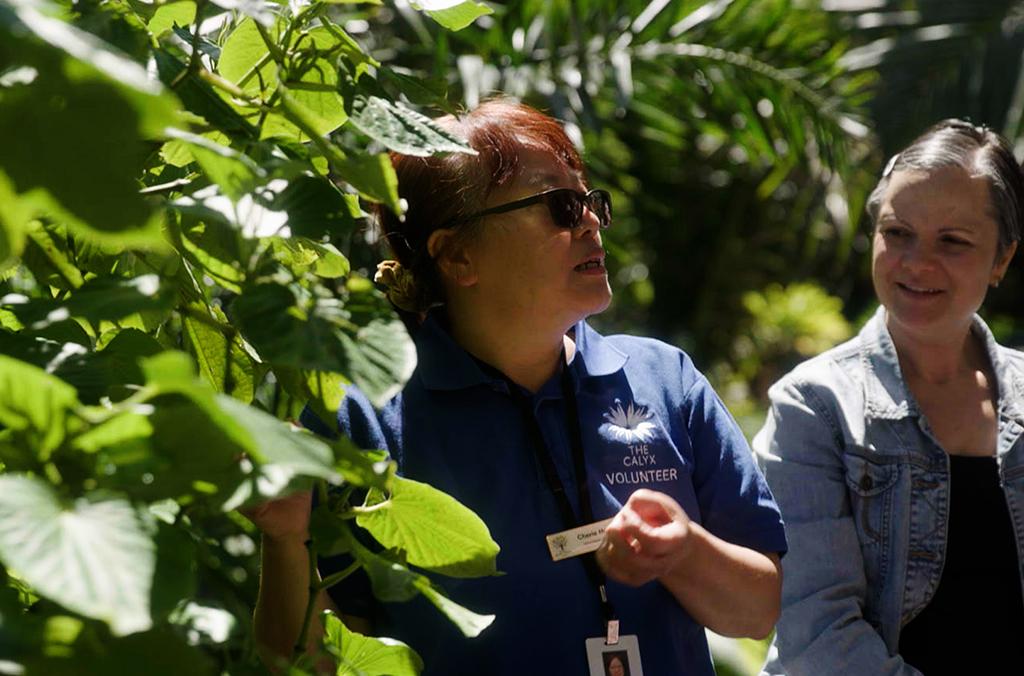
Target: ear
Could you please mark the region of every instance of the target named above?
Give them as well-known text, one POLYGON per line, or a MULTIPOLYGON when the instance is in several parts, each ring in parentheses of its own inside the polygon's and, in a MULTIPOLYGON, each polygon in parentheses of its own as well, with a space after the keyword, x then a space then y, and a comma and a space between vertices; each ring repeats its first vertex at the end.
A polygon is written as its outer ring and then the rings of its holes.
POLYGON ((429 237, 427 243, 428 254, 434 259, 443 278, 448 282, 460 287, 469 287, 477 284, 478 278, 472 258, 466 245, 465 238, 458 237, 452 228, 435 230, 429 237))
POLYGON ((1002 252, 998 254, 990 276, 990 286, 997 286, 1005 274, 1010 262, 1014 255, 1018 245, 1018 241, 1013 241, 1010 245, 1005 248, 1002 252))

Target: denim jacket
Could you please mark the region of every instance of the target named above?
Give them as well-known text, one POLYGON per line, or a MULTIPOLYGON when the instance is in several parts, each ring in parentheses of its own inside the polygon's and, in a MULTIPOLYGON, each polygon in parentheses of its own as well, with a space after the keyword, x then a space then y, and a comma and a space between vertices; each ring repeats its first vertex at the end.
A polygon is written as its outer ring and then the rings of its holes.
MULTIPOLYGON (((950 492, 948 457, 936 440, 902 378, 895 348, 885 325, 885 310, 881 307, 857 337, 798 366, 771 388, 768 419, 752 444, 786 522, 790 548, 784 560, 783 609, 763 674, 918 675, 897 653, 900 630, 931 601, 940 580, 944 561, 950 492)), ((1020 564, 1024 529, 1024 353, 998 345, 980 317, 974 317, 973 331, 983 339, 996 378, 998 398, 997 458, 1000 477, 1016 537, 1020 564)))

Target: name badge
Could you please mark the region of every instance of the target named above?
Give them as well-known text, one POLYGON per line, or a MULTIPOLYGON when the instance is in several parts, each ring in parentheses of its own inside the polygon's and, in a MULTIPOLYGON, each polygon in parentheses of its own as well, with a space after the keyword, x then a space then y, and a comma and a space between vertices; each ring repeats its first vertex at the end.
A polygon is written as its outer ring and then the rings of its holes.
POLYGON ((557 561, 577 556, 597 550, 602 542, 605 529, 613 519, 609 518, 604 520, 547 535, 546 540, 552 559, 557 561))

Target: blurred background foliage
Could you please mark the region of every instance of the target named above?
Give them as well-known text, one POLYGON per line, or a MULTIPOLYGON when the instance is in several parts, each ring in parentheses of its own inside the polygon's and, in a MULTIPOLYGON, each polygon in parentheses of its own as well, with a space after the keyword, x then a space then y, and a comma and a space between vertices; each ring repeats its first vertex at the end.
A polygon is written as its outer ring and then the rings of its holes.
MULTIPOLYGON (((934 122, 947 117, 967 117, 1019 140, 1024 112, 1024 72, 1021 68, 1024 3, 1001 0, 726 0, 524 1, 492 4, 495 14, 478 19, 473 29, 452 34, 439 31, 402 2, 373 12, 391 19, 359 36, 372 52, 386 55, 395 69, 414 75, 464 108, 498 92, 520 97, 562 118, 586 154, 592 182, 613 191, 617 216, 607 237, 616 298, 611 309, 593 321, 601 328, 651 334, 690 350, 703 368, 745 386, 728 390, 761 398, 768 383, 809 352, 796 345, 822 347, 846 336, 874 306, 870 277, 870 238, 862 207, 886 159, 934 122), (840 303, 811 301, 810 290, 792 284, 813 284, 840 303), (780 323, 794 329, 767 346, 765 335, 780 323), (751 312, 750 293, 773 298, 761 310, 751 312), (795 313, 822 313, 793 325, 788 318, 795 313), (782 294, 768 290, 775 284, 790 290, 782 294), (856 325, 838 330, 843 317, 856 325)), ((1022 288, 1020 256, 1002 288, 988 301, 986 313, 1002 339, 1024 342, 1019 303, 1022 288)))

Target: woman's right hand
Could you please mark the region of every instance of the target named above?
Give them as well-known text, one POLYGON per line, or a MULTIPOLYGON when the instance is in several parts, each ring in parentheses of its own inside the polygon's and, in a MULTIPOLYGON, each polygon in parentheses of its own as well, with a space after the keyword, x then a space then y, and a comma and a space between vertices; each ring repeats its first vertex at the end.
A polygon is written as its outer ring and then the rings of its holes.
POLYGON ((311 491, 307 490, 264 502, 239 511, 259 528, 265 537, 276 541, 297 540, 304 542, 309 538, 308 534, 311 511, 311 491))

